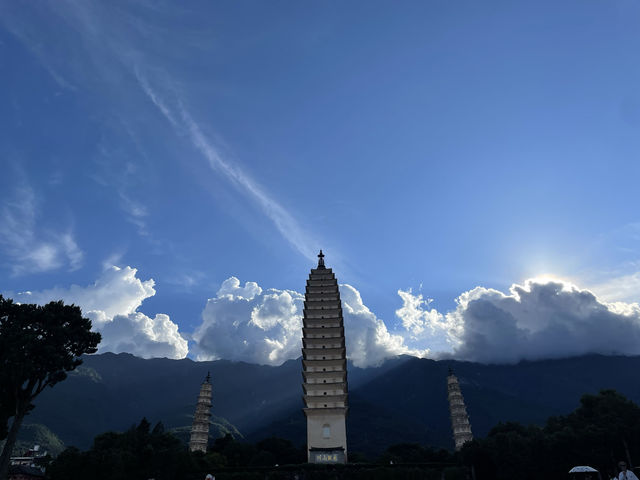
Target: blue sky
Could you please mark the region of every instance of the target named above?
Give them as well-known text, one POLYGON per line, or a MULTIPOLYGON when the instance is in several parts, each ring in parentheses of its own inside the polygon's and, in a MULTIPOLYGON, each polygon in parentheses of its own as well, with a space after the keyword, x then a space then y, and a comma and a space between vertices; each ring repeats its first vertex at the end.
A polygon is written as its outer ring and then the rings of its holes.
MULTIPOLYGON (((353 287, 368 310, 415 353, 445 340, 408 338, 405 314, 396 312, 416 298, 418 311, 444 315, 460 308, 460 295, 477 287, 504 292, 535 277, 565 282, 594 293, 600 302, 638 303, 640 284, 638 190, 640 139, 640 1, 584 1, 557 2, 204 2, 0 2, 0 92, 1 224, 0 239, 0 291, 18 297, 20 292, 49 292, 65 298, 73 285, 90 289, 114 265, 138 289, 137 300, 121 311, 102 305, 96 311, 125 315, 167 316, 194 347, 189 353, 194 357, 206 330, 203 319, 224 296, 224 283, 232 277, 267 290, 302 292, 319 247, 341 282, 353 287), (154 293, 141 285, 153 278, 154 293)), ((256 302, 257 289, 247 297, 233 292, 230 301, 256 302)), ((201 358, 219 358, 220 352, 208 351, 201 358)))

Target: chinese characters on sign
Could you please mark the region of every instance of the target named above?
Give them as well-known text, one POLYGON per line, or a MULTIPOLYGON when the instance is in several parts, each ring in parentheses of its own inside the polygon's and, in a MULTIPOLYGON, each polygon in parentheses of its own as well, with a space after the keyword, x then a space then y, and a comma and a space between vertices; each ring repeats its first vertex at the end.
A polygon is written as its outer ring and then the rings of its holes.
POLYGON ((337 453, 315 453, 315 463, 344 463, 343 456, 343 452, 337 453))

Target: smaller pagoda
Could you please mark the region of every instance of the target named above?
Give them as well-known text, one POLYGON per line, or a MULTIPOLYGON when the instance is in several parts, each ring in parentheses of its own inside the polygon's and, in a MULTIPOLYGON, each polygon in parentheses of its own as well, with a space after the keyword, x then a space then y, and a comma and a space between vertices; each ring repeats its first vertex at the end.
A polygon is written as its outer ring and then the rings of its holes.
POLYGON ((206 453, 208 444, 210 417, 211 415, 210 410, 212 406, 212 387, 210 379, 210 373, 208 373, 206 378, 202 384, 199 394, 190 435, 189 449, 191 452, 198 451, 206 453))
POLYGON ((447 378, 448 394, 449 407, 450 411, 453 434, 456 451, 460 450, 466 442, 473 440, 473 437, 468 416, 458 380, 451 368, 449 368, 449 374, 447 378))

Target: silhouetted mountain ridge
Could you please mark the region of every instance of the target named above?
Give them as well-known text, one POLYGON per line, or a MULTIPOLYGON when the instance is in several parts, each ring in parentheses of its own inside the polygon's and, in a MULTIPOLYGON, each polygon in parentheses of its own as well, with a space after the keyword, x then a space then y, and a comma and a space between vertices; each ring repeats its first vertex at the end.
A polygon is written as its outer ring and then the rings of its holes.
MULTIPOLYGON (((362 369, 349 365, 349 398, 348 437, 351 451, 377 452, 392 444, 409 441, 452 448, 445 377, 451 366, 459 377, 475 436, 483 436, 499 421, 516 421, 524 423, 542 423, 548 416, 568 413, 578 405, 580 396, 607 388, 615 389, 640 404, 640 385, 637 381, 640 357, 589 355, 570 359, 521 362, 516 365, 488 365, 450 360, 438 361, 401 356, 378 367, 362 369)), ((68 445, 87 448, 96 434, 111 430, 123 431, 145 416, 152 423, 162 421, 167 429, 190 426, 196 398, 202 381, 210 371, 214 386, 212 414, 216 417, 214 435, 238 431, 251 442, 273 435, 288 438, 298 444, 305 442, 305 420, 302 412, 301 367, 300 360, 290 360, 277 367, 227 361, 195 362, 191 360, 141 359, 131 354, 108 354, 85 356, 84 364, 65 381, 42 394, 27 422, 45 425, 68 445)))

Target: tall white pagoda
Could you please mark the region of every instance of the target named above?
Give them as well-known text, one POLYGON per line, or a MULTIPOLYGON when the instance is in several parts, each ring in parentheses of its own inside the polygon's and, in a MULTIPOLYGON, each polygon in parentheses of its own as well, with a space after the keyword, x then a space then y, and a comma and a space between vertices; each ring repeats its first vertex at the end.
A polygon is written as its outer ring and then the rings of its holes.
POLYGON ((451 367, 447 379, 448 397, 454 441, 456 451, 460 450, 466 442, 473 440, 473 437, 469 420, 464 401, 458 380, 451 367))
POLYGON ((304 412, 307 419, 307 439, 308 459, 309 463, 347 463, 346 417, 348 409, 347 394, 347 368, 343 318, 338 283, 331 269, 325 267, 323 254, 320 250, 317 268, 311 270, 306 287, 303 318, 303 341, 302 356, 303 370, 304 412))
POLYGON ((206 454, 208 443, 210 418, 211 414, 210 412, 212 404, 212 387, 210 378, 209 372, 201 387, 198 398, 192 426, 189 445, 189 451, 200 451, 206 454))

